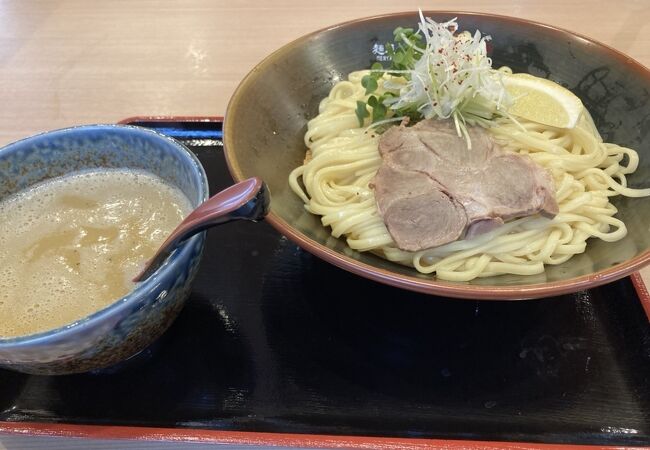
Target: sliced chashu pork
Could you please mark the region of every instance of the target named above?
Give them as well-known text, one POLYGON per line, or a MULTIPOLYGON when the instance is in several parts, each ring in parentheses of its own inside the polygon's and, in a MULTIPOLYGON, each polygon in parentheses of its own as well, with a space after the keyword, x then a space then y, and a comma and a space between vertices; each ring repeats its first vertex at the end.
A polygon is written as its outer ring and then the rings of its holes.
POLYGON ((415 251, 438 246, 465 237, 470 237, 487 232, 503 224, 504 220, 541 213, 551 217, 558 213, 558 206, 555 200, 552 180, 545 170, 534 163, 530 158, 503 151, 483 128, 468 127, 472 148, 468 150, 465 138, 458 137, 452 121, 425 120, 412 127, 392 127, 383 134, 379 144, 383 164, 372 182, 379 212, 398 247, 404 250, 415 251))
POLYGON ((378 203, 379 211, 385 223, 389 225, 389 231, 395 240, 399 239, 399 248, 406 250, 415 251, 419 249, 434 247, 456 240, 460 237, 468 222, 466 213, 462 205, 452 197, 445 193, 443 188, 433 179, 426 174, 394 168, 388 165, 382 165, 375 178, 380 182, 375 184, 375 197, 382 200, 378 203))

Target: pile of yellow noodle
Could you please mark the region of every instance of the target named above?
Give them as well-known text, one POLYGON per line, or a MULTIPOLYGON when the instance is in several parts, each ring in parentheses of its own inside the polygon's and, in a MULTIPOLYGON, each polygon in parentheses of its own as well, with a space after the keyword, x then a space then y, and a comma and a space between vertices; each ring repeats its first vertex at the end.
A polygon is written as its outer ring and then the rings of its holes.
POLYGON ((610 242, 622 239, 628 233, 625 224, 614 216, 617 210, 609 201, 609 197, 619 195, 638 197, 650 195, 650 189, 632 189, 627 187, 626 175, 634 172, 638 164, 638 154, 631 149, 603 142, 589 114, 585 113, 575 129, 558 129, 532 122, 503 120, 489 130, 505 150, 527 155, 551 174, 554 180, 560 212, 554 219, 548 219, 537 215, 513 220, 491 232, 468 240, 460 240, 438 247, 416 252, 407 252, 397 248, 377 210, 373 190, 368 186, 382 162, 378 149, 379 135, 372 128, 360 127, 355 111, 358 101, 368 100, 360 80, 368 71, 350 73, 348 80, 339 82, 320 104, 318 115, 309 122, 305 140, 308 150, 305 163, 292 172, 289 179, 291 188, 303 200, 308 211, 321 217, 323 225, 331 227, 333 237, 344 236, 352 249, 377 253, 389 260, 414 267, 421 273, 435 273, 438 279, 461 281, 507 273, 526 275, 542 273, 546 264, 559 264, 584 251, 587 239, 594 237, 610 242))

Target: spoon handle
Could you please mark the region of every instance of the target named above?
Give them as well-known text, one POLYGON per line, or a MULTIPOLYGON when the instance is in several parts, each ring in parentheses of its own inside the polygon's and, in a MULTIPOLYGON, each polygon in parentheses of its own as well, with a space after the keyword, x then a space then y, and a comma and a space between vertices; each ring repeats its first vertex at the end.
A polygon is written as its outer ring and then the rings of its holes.
POLYGON ((145 268, 132 280, 136 282, 141 281, 149 277, 163 262, 179 244, 195 234, 210 227, 236 220, 246 220, 257 221, 263 219, 268 212, 270 200, 268 188, 259 178, 253 177, 229 187, 211 197, 190 213, 167 238, 153 257, 146 263, 145 268))

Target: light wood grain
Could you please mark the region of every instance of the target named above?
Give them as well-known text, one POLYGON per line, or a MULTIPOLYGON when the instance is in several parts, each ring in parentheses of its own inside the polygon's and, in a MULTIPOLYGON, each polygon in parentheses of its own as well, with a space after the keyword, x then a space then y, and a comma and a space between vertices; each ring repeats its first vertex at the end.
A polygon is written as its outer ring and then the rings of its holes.
MULTIPOLYGON (((38 1, 0 0, 0 146, 40 131, 87 123, 112 123, 132 115, 223 115, 230 97, 242 77, 267 54, 305 33, 351 19, 390 12, 414 10, 419 7, 443 10, 481 11, 520 17, 554 25, 591 37, 626 53, 646 66, 650 66, 650 2, 646 0, 592 1, 588 0, 439 0, 435 2, 380 0, 367 1, 331 0, 324 2, 289 0, 266 1, 252 0, 131 1, 43 0, 38 1)), ((650 286, 650 267, 641 272, 650 286)))
MULTIPOLYGON (((307 32, 343 21, 375 14, 416 9, 423 2, 409 1, 350 2, 339 0, 325 2, 273 1, 118 1, 94 2, 68 0, 32 1, 5 0, 0 3, 0 145, 40 131, 83 123, 112 122, 135 114, 222 115, 229 99, 240 79, 267 54, 307 32)), ((552 0, 480 1, 435 1, 435 9, 475 10, 511 15, 548 23, 590 36, 625 52, 646 65, 650 65, 650 3, 645 0, 610 2, 552 0)))

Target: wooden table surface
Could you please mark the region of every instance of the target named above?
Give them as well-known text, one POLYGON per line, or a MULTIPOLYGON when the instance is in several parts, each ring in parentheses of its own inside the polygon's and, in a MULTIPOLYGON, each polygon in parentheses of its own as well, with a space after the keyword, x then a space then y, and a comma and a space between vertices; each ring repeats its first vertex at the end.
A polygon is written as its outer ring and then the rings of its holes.
MULTIPOLYGON (((258 0, 210 0, 174 1, 0 0, 0 145, 46 130, 87 123, 113 123, 126 117, 137 115, 223 115, 230 97, 240 80, 258 62, 275 49, 308 32, 350 19, 391 12, 415 10, 419 7, 443 10, 479 11, 520 17, 554 25, 588 36, 620 50, 645 65, 650 67, 650 1, 646 0, 464 0, 427 2, 383 0, 363 1, 336 0, 314 2, 293 0, 262 1, 258 0)), ((2 441, 7 448, 19 448, 13 439, 2 441)), ((650 286, 650 268, 641 273, 650 286)))

